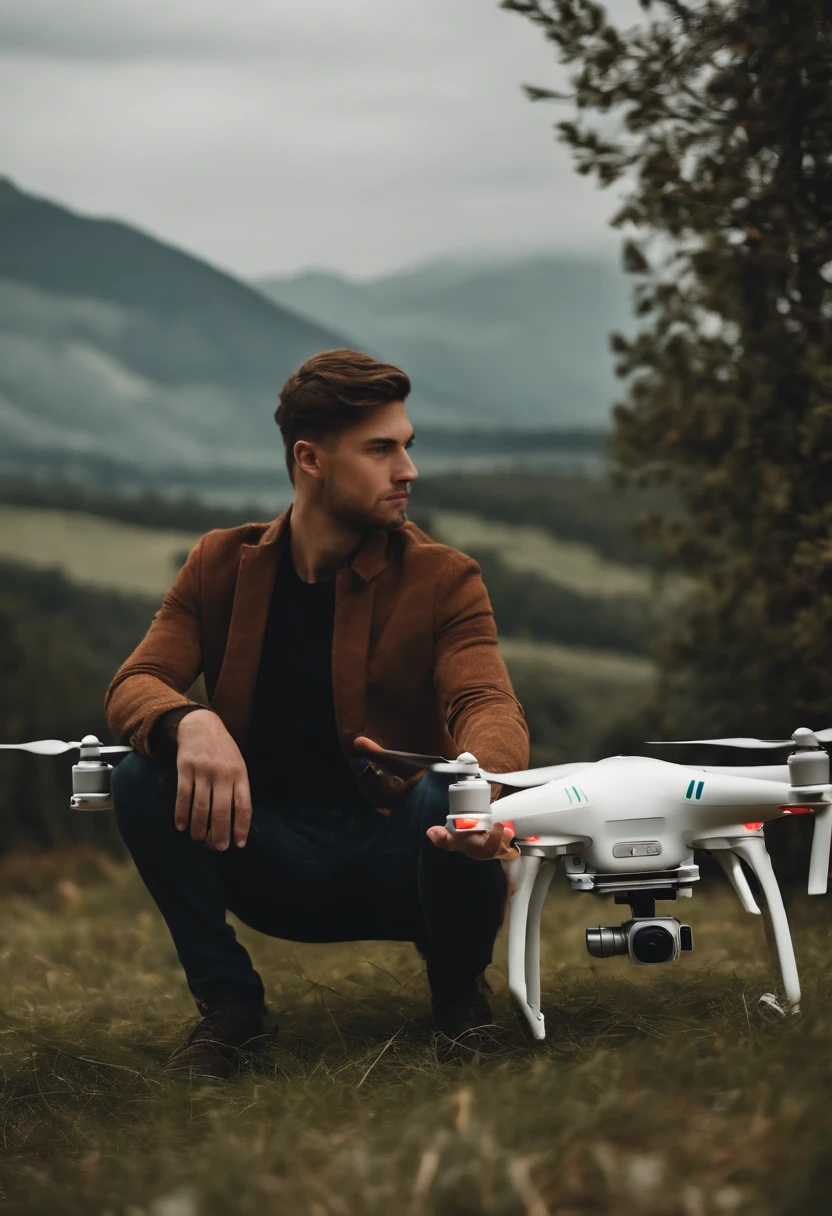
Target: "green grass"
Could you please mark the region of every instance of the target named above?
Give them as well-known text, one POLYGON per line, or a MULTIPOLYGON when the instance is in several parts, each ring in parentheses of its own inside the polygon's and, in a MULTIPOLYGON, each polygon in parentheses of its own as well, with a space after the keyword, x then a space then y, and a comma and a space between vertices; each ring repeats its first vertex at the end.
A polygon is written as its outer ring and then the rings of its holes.
POLYGON ((3 1071, 0 1206, 4 1212, 158 1216, 308 1213, 312 1216, 373 1216, 390 1213, 663 1216, 803 1214, 828 1211, 830 1066, 829 902, 796 895, 790 908, 805 990, 803 1015, 769 1024, 756 1013, 756 997, 771 984, 759 919, 743 915, 720 887, 676 906, 694 928, 697 950, 676 968, 634 969, 622 960, 591 960, 582 947, 585 925, 617 922, 623 909, 557 888, 546 911, 543 974, 549 1040, 535 1049, 524 1039, 507 1002, 502 938, 492 970, 500 1051, 479 1065, 439 1065, 432 1046, 427 993, 416 951, 406 945, 298 946, 239 930, 261 971, 281 1029, 274 1046, 235 1082, 188 1084, 161 1071, 162 1062, 196 1017, 167 933, 132 868, 91 853, 7 858, 2 873, 0 1064, 3 1071))

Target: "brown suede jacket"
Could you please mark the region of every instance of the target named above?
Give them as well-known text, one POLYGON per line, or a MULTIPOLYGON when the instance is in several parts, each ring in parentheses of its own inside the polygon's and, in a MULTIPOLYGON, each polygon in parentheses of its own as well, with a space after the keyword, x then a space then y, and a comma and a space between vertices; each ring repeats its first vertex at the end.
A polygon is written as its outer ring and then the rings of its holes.
MULTIPOLYGON (((478 563, 451 547, 437 543, 410 521, 397 530, 369 529, 350 564, 337 570, 332 654, 332 680, 337 729, 345 757, 355 763, 354 737, 365 734, 385 747, 455 758, 461 751, 473 751, 483 768, 497 773, 528 767, 530 733, 498 648, 494 617, 478 563)), ((105 695, 105 712, 113 737, 152 757, 151 730, 163 713, 196 703, 185 695, 202 672, 211 707, 243 750, 250 723, 255 685, 274 578, 287 537, 291 506, 274 521, 208 532, 195 546, 157 612, 145 637, 117 671, 105 695)), ((358 790, 374 806, 372 771, 354 771, 358 790)), ((416 772, 395 795, 405 794, 421 774, 416 772)), ((502 787, 493 786, 492 800, 502 787)))

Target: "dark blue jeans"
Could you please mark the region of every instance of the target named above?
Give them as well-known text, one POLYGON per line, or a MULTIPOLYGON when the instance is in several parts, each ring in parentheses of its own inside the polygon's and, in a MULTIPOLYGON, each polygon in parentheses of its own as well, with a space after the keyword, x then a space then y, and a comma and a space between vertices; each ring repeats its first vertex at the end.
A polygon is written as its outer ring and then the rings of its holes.
POLYGON ((263 983, 225 916, 228 909, 247 925, 267 935, 300 942, 379 940, 414 941, 425 957, 431 989, 452 993, 467 986, 489 963, 505 907, 506 877, 499 861, 477 861, 438 849, 425 837, 427 827, 446 821, 450 777, 426 772, 389 819, 368 806, 366 810, 288 810, 255 804, 246 847, 214 851, 174 827, 176 774, 135 753, 128 753, 113 771, 112 784, 118 828, 140 874, 168 926, 191 991, 201 1012, 224 1000, 260 1006, 264 998, 263 983))

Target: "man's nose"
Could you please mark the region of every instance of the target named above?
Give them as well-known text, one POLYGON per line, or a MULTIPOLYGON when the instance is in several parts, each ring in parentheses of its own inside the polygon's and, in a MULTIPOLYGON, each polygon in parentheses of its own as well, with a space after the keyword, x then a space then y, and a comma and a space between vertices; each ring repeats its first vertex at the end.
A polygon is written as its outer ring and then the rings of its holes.
POLYGON ((397 480, 402 481, 411 481, 416 479, 419 475, 408 453, 403 452, 404 460, 401 466, 398 470, 398 475, 397 480))

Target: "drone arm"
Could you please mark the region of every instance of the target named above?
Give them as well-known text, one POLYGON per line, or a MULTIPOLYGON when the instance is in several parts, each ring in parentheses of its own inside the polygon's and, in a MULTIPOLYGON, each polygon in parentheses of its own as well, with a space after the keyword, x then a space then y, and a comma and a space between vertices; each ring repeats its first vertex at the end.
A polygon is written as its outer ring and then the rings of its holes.
POLYGON ((541 857, 526 856, 516 863, 519 882, 511 900, 508 940, 508 974, 509 990, 535 1038, 543 1038, 542 1019, 530 1008, 526 979, 526 956, 528 913, 532 894, 541 864, 541 857))
POLYGON ((726 849, 713 849, 712 853, 736 892, 745 911, 752 914, 760 915, 760 908, 755 901, 738 856, 726 849))
POLYGON ((555 872, 556 861, 544 860, 537 871, 531 893, 527 918, 525 950, 525 973, 527 1002, 539 1025, 541 1039, 544 1032, 543 1018, 540 1009, 541 1000, 540 983, 540 935, 543 906, 555 872))
POLYGON ((202 668, 201 616, 200 611, 200 570, 204 536, 191 552, 171 588, 167 591, 146 635, 117 671, 106 692, 104 705, 108 726, 114 738, 129 743, 143 755, 151 755, 150 734, 156 721, 167 711, 196 704, 184 695, 196 680, 202 668))
MULTIPOLYGON (((515 696, 507 669, 498 649, 496 627, 490 602, 477 561, 451 550, 447 568, 438 587, 434 607, 434 681, 440 702, 444 707, 446 727, 457 753, 471 751, 483 768, 495 773, 526 769, 529 759, 529 733, 523 711, 515 696)), ((490 800, 497 798, 501 786, 493 785, 490 800)))
POLYGON ((771 921, 777 955, 787 999, 794 1006, 798 1005, 800 998, 800 987, 793 945, 782 897, 763 838, 750 836, 732 843, 732 850, 748 864, 756 876, 765 897, 771 921))
POLYGON ((827 890, 830 861, 830 849, 832 845, 832 804, 828 804, 814 811, 814 825, 809 870, 808 891, 809 895, 825 894, 827 890))

